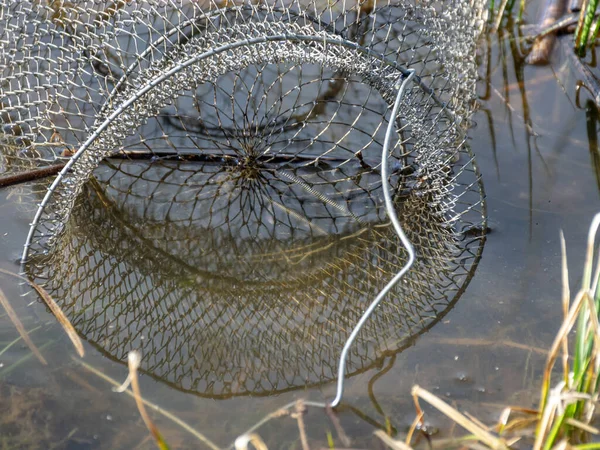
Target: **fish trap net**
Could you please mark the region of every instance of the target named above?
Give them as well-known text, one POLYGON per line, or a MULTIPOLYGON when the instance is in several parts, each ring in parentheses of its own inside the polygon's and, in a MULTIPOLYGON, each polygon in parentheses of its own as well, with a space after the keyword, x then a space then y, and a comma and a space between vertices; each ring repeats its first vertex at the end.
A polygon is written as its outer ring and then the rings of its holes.
POLYGON ((483 190, 465 135, 475 98, 475 43, 482 26, 483 1, 286 1, 219 4, 199 1, 0 1, 0 119, 3 127, 2 166, 6 174, 64 166, 52 183, 38 183, 20 191, 39 201, 24 251, 24 272, 46 287, 85 338, 111 357, 124 362, 128 351, 140 348, 144 355, 143 370, 183 390, 218 398, 245 394, 262 395, 335 380, 340 366, 350 374, 363 372, 431 326, 462 294, 476 266, 485 236, 483 190), (388 296, 358 332, 358 344, 350 348, 353 329, 375 297, 388 296), (412 247, 417 255, 413 266, 398 283, 391 283, 411 259, 412 247), (396 215, 412 246, 406 245, 389 219, 396 215), (349 352, 338 363, 345 342, 349 352))

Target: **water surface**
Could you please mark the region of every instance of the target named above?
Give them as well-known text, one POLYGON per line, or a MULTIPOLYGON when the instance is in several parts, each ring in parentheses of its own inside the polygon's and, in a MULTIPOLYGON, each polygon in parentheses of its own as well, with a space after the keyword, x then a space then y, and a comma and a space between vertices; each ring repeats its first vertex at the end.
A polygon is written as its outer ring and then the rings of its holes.
MULTIPOLYGON (((573 286, 579 282, 587 228, 599 205, 597 129, 597 115, 583 93, 577 108, 574 94, 578 76, 570 71, 559 49, 550 67, 527 67, 507 30, 481 49, 481 108, 475 115, 470 144, 477 157, 486 191, 490 231, 482 258, 467 289, 452 307, 441 309, 445 316, 425 333, 403 334, 401 343, 376 350, 377 359, 358 366, 349 380, 339 420, 356 447, 371 445, 371 431, 389 424, 402 433, 415 418, 409 389, 416 383, 488 422, 493 422, 506 404, 535 406, 545 350, 550 344, 561 320, 559 229, 565 231, 573 286)), ((52 442, 59 448, 154 448, 132 398, 112 392, 110 384, 72 360, 73 350, 52 316, 42 308, 28 306, 34 299, 13 279, 2 277, 0 283, 25 325, 50 362, 46 368, 33 358, 20 342, 0 355, 0 392, 9 407, 0 419, 1 433, 30 447, 47 448, 52 442)), ((226 379, 221 386, 194 384, 185 373, 168 380, 143 375, 140 386, 146 398, 183 419, 219 445, 226 445, 268 413, 297 398, 323 401, 334 397, 333 368, 322 364, 306 364, 315 360, 286 357, 285 341, 294 340, 293 334, 273 344, 283 362, 305 364, 293 374, 267 372, 262 389, 246 389, 246 395, 215 395, 219 392, 239 393, 246 387, 226 379)), ((37 196, 10 189, 2 191, 0 223, 0 267, 15 271, 37 196)), ((95 334, 86 347, 85 363, 120 382, 126 377, 126 367, 117 361, 124 356, 110 351, 111 332, 119 323, 101 333, 103 323, 85 322, 95 334)), ((284 415, 258 430, 271 447, 298 447, 297 421, 284 415)), ((243 338, 230 347, 214 337, 212 342, 214 363, 226 373, 232 363, 262 371, 250 354, 226 360, 242 346, 243 338)), ((167 441, 175 448, 202 448, 198 440, 166 419, 154 416, 167 441)), ((305 420, 310 438, 326 446, 326 433, 335 427, 321 410, 310 410, 305 420)), ((86 285, 98 291, 122 284, 122 271, 112 274, 109 260, 101 277, 86 285)), ((0 318, 0 340, 5 345, 18 336, 7 317, 0 318)), ((426 421, 442 435, 449 434, 451 427, 432 410, 426 421)), ((100 228, 113 221, 83 209, 80 218, 100 228)), ((60 281, 86 276, 75 263, 64 266, 60 281)), ((327 323, 320 323, 317 311, 311 318, 313 334, 327 336, 327 323)), ((320 254, 330 257, 337 252, 356 253, 342 242, 320 254)), ((155 353, 155 367, 174 357, 166 351, 155 353)), ((213 270, 236 269, 230 262, 214 262, 213 270)), ((127 256, 138 262, 145 257, 133 247, 127 256)), ((170 330, 169 339, 191 339, 177 330, 170 330)), ((326 344, 336 349, 340 342, 331 340, 314 347, 321 352, 326 344)), ((186 291, 186 273, 178 274, 178 287, 186 291)), ((150 338, 141 326, 136 345, 150 338)), ((105 240, 123 231, 106 228, 105 240)), ((100 240, 87 244, 106 249, 107 243, 100 240)), ((96 252, 75 254, 80 258, 91 258, 96 252)), ((80 293, 74 290, 64 297, 76 299, 80 293)), ((78 247, 75 234, 66 244, 78 247)), ((357 232, 340 226, 340 234, 357 232)), ((329 354, 316 362, 336 360, 329 354)), ((227 318, 236 317, 233 303, 227 318)), ((98 261, 88 261, 87 267, 97 267, 98 261)), ((127 307, 117 316, 128 317, 127 307)), ((91 201, 103 201, 91 192, 91 201)), ((239 315, 240 327, 248 319, 239 315)), ((402 310, 391 310, 387 314, 400 314, 402 310)), ((147 270, 157 269, 148 261, 147 270)), ((176 316, 186 318, 185 309, 176 316)), ((320 262, 317 253, 311 264, 320 262)), ((174 373, 166 369, 164 378, 174 373)))

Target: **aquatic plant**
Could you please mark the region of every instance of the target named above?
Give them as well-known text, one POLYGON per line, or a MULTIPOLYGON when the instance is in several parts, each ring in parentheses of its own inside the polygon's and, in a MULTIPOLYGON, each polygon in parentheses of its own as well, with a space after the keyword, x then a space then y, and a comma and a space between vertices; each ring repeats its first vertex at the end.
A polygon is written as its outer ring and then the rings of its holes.
MULTIPOLYGON (((585 56, 586 49, 594 44, 600 31, 599 0, 573 0, 567 9, 565 0, 547 0, 542 7, 542 16, 536 38, 540 39, 544 36, 566 28, 576 23, 577 25, 573 34, 575 53, 580 56, 585 56), (571 13, 566 15, 561 18, 564 12, 571 13)), ((492 31, 498 30, 504 18, 516 18, 518 22, 522 21, 526 4, 525 0, 520 0, 518 12, 515 7, 517 0, 502 0, 498 5, 497 10, 495 0, 489 0, 489 17, 493 24, 492 31)))
POLYGON ((595 42, 598 32, 600 18, 595 18, 599 4, 598 0, 585 0, 582 8, 581 9, 580 17, 577 28, 575 32, 575 49, 578 55, 583 56, 585 55, 585 48, 595 42))
MULTIPOLYGON (((541 416, 536 428, 536 448, 549 448, 562 440, 575 444, 588 442, 590 432, 597 435, 599 431, 590 425, 595 416, 595 406, 598 398, 600 373, 600 326, 598 320, 598 315, 600 304, 600 293, 598 288, 600 273, 598 262, 594 272, 594 262, 595 238, 600 222, 600 214, 595 216, 589 231, 587 252, 584 269, 582 286, 570 306, 565 241, 561 234, 563 260, 562 265, 564 320, 554 341, 549 354, 543 378, 540 408, 541 416), (562 379, 554 388, 550 388, 553 369, 562 350, 562 379), (568 336, 575 324, 577 320, 573 360, 569 358, 569 347, 568 336)), ((600 448, 600 443, 595 447, 600 448)))
POLYGON ((418 386, 413 387, 412 392, 417 410, 417 417, 405 440, 400 442, 378 432, 377 436, 392 449, 409 449, 414 430, 423 422, 424 414, 419 404, 420 399, 433 406, 471 434, 442 443, 444 448, 458 447, 463 448, 510 448, 520 441, 527 441, 536 450, 577 448, 582 449, 600 449, 600 442, 594 442, 594 436, 600 435, 600 431, 592 423, 597 418, 596 407, 600 390, 600 290, 598 286, 600 278, 600 261, 594 261, 595 239, 600 223, 600 213, 594 218, 588 234, 588 243, 583 274, 582 286, 571 303, 565 242, 561 233, 562 261, 562 304, 564 319, 549 351, 542 381, 539 410, 508 406, 501 415, 497 426, 488 428, 474 418, 466 416, 431 393, 418 386), (560 378, 557 382, 556 362, 560 360, 561 364, 560 378), (573 343, 568 341, 574 327, 575 331, 573 343), (570 347, 575 349, 571 358, 569 351, 570 347))

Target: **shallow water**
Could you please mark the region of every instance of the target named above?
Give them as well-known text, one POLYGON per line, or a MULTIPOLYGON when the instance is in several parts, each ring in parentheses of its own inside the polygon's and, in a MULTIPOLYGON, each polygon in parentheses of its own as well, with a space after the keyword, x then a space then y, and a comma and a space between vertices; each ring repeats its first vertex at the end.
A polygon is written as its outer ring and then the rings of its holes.
MULTIPOLYGON (((480 264, 465 293, 451 310, 427 333, 415 337, 403 351, 386 353, 376 367, 370 367, 349 378, 339 421, 352 440, 352 447, 373 446, 371 431, 388 423, 403 432, 415 418, 410 389, 415 382, 491 424, 505 405, 535 406, 544 358, 543 350, 549 346, 561 320, 559 229, 565 232, 573 288, 579 282, 588 224, 599 207, 598 155, 590 152, 590 141, 598 139, 591 129, 593 110, 575 107, 575 86, 578 79, 565 64, 559 48, 550 67, 523 67, 521 55, 514 56, 506 30, 500 40, 491 38, 489 80, 480 81, 481 109, 476 113, 470 142, 484 179, 490 230, 480 264)), ((46 368, 29 356, 29 351, 19 343, 0 355, 0 394, 11 411, 0 416, 0 433, 23 447, 46 448, 51 442, 68 449, 154 447, 131 397, 111 392, 111 385, 72 359, 73 351, 53 317, 42 308, 27 306, 34 298, 20 296, 25 290, 11 278, 1 277, 0 283, 28 330, 40 327, 32 336, 50 362, 46 368)), ((305 389, 285 390, 274 396, 235 396, 218 399, 199 396, 144 375, 140 385, 145 398, 178 416, 219 445, 227 445, 261 418, 296 398, 319 400, 332 399, 335 390, 332 382, 305 389)), ((34 198, 26 195, 18 205, 16 192, 4 189, 0 206, 0 267, 15 271, 31 218, 34 198)), ((272 448, 300 447, 296 419, 286 416, 272 420, 258 431, 272 448)), ((96 345, 86 344, 86 363, 119 382, 126 378, 126 367, 104 355, 101 336, 94 339, 96 345)), ((167 419, 155 414, 157 424, 173 448, 202 448, 198 440, 167 419)), ((321 410, 310 410, 305 419, 309 437, 317 445, 326 446, 326 432, 336 435, 333 424, 321 410)), ((7 317, 0 318, 0 342, 4 345, 18 336, 7 317)), ((431 410, 426 421, 443 436, 451 432, 451 426, 431 410)), ((480 73, 487 72, 483 62, 480 73)))

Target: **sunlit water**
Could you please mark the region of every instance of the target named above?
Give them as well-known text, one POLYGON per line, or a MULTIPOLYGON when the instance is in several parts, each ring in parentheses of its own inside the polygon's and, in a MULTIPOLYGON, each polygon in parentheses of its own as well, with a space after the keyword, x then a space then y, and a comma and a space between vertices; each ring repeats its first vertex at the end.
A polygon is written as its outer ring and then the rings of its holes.
MULTIPOLYGON (((489 72, 485 56, 488 50, 483 42, 481 74, 489 73, 489 82, 481 81, 479 88, 483 107, 476 113, 470 141, 482 173, 487 196, 490 231, 481 262, 467 289, 455 306, 429 332, 415 337, 403 351, 391 351, 374 366, 350 378, 339 418, 354 447, 369 446, 372 431, 388 423, 402 433, 415 417, 409 388, 416 383, 488 422, 494 422, 505 405, 535 406, 545 353, 561 320, 559 230, 565 231, 573 286, 578 285, 588 224, 599 208, 599 178, 593 162, 598 159, 597 138, 589 125, 598 120, 591 111, 575 107, 576 75, 570 72, 558 48, 551 67, 525 67, 504 33, 503 40, 489 39, 489 72)), ((111 391, 112 385, 72 360, 74 352, 50 313, 26 305, 35 299, 21 296, 25 290, 14 280, 3 276, 0 283, 28 330, 39 328, 31 335, 50 363, 46 368, 29 356, 29 350, 19 343, 0 355, 0 395, 5 406, 0 421, 0 434, 20 437, 23 447, 45 448, 52 442, 65 449, 120 448, 154 448, 132 398, 111 391)), ((140 383, 144 397, 181 418, 222 447, 269 413, 297 398, 332 399, 335 385, 331 382, 304 389, 282 390, 276 396, 250 395, 216 399, 191 393, 144 375, 140 383)), ((0 267, 18 272, 17 264, 34 205, 18 202, 14 191, 4 190, 0 207, 0 267)), ((258 430, 270 446, 283 448, 299 446, 296 420, 285 415, 270 422, 258 430)), ((86 346, 86 363, 120 382, 126 378, 126 367, 106 356, 101 337, 86 346)), ((202 448, 202 443, 163 416, 152 415, 172 448, 202 448)), ((333 424, 322 411, 310 409, 305 421, 309 437, 317 445, 325 446, 328 431, 338 440, 333 424)), ((18 336, 7 317, 0 318, 0 340, 4 346, 18 336)), ((426 422, 445 436, 450 425, 429 409, 426 422)), ((585 107, 585 93, 580 100, 585 107)))

